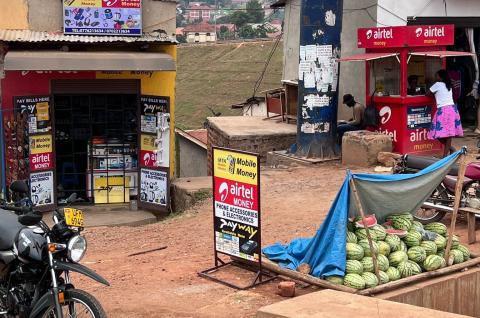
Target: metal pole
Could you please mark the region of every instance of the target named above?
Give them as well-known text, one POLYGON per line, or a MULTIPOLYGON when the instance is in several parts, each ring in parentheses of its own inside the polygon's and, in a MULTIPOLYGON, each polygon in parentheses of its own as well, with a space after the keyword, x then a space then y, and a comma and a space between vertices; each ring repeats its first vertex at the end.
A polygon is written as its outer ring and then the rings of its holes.
POLYGON ((297 156, 324 159, 334 158, 338 155, 339 149, 336 142, 336 135, 339 69, 337 60, 340 56, 340 36, 342 28, 342 20, 343 0, 303 0, 301 7, 299 78, 298 92, 297 123, 297 141, 292 150, 297 156))

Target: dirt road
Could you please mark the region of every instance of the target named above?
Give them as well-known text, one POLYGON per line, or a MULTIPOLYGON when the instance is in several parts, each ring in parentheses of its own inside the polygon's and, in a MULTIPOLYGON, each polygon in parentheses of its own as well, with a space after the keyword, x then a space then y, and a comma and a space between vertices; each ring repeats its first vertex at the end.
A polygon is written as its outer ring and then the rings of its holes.
MULTIPOLYGON (((213 263, 212 214, 211 200, 207 200, 191 211, 156 224, 141 227, 95 228, 85 231, 89 242, 89 251, 84 263, 105 276, 112 283, 111 287, 104 287, 83 278, 79 278, 80 286, 94 293, 100 300, 111 318, 130 317, 252 317, 260 306, 283 300, 275 294, 277 283, 272 283, 247 291, 237 291, 198 277, 196 272, 211 267, 213 263), (161 246, 168 246, 164 250, 134 257, 127 257, 132 253, 161 246)), ((262 171, 262 217, 264 246, 279 241, 285 243, 296 237, 311 237, 323 220, 345 176, 345 169, 338 164, 329 164, 312 168, 266 169, 262 171)), ((233 269, 222 271, 222 275, 231 280, 240 283, 247 282, 249 277, 233 269)), ((466 241, 465 224, 460 221, 460 239, 466 241)), ((308 288, 299 292, 308 292, 312 288, 308 288)))

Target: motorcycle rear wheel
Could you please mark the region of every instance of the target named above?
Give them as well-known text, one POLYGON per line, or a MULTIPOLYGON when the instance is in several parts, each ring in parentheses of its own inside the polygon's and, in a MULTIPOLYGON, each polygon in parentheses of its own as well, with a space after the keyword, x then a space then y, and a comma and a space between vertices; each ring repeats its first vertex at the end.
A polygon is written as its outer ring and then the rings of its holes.
MULTIPOLYGON (((447 212, 440 210, 432 208, 426 209, 420 208, 414 216, 414 219, 425 225, 433 222, 437 222, 444 218, 447 212)), ((432 194, 427 200, 427 202, 437 203, 435 199, 439 199, 444 202, 448 201, 449 199, 446 189, 441 183, 435 190, 432 194)))
MULTIPOLYGON (((105 312, 99 302, 93 296, 86 292, 82 290, 77 289, 73 289, 65 292, 65 300, 62 306, 63 314, 64 318, 106 318, 107 316, 105 312)), ((55 307, 51 306, 42 313, 38 318, 57 318, 55 311, 55 307)))

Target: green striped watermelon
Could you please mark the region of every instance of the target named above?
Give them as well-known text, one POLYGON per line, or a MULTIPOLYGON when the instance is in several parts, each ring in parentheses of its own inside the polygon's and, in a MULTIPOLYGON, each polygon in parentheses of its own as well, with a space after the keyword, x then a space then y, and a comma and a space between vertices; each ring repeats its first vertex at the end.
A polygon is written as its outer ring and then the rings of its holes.
POLYGON ((386 272, 386 273, 388 276, 390 281, 395 281, 400 279, 401 277, 401 275, 397 268, 393 267, 389 267, 386 272))
POLYGON ((365 281, 361 275, 357 274, 346 274, 344 278, 344 285, 351 288, 358 289, 364 289, 365 287, 365 281))
MULTIPOLYGON (((372 251, 371 251, 369 243, 367 239, 363 239, 358 242, 358 245, 362 246, 362 247, 364 250, 364 256, 372 256, 372 251)), ((373 251, 373 253, 378 254, 378 249, 379 251, 378 244, 374 241, 372 241, 373 251)))
POLYGON ((376 225, 371 228, 371 230, 376 233, 375 234, 376 240, 381 241, 385 240, 386 236, 386 233, 384 228, 380 225, 376 225))
POLYGON ((360 261, 356 260, 347 260, 346 263, 346 273, 348 274, 352 273, 361 275, 363 272, 363 265, 360 261))
POLYGON ((386 221, 392 221, 392 223, 394 219, 398 219, 401 218, 406 219, 412 221, 414 220, 413 215, 407 212, 408 213, 397 213, 391 214, 386 217, 386 221))
POLYGON ((446 266, 444 258, 437 255, 428 255, 426 259, 423 264, 423 268, 427 271, 433 271, 446 266))
POLYGON ((419 232, 414 231, 410 231, 404 239, 403 239, 405 243, 408 247, 419 246, 421 242, 422 236, 419 232))
POLYGON ((355 224, 356 228, 364 228, 366 223, 366 227, 369 228, 370 228, 376 225, 377 223, 376 217, 373 213, 372 215, 367 215, 365 218, 365 219, 361 217, 356 217, 355 220, 355 224), (364 223, 365 220, 365 225, 364 223))
POLYGON ((431 232, 437 233, 437 234, 445 236, 447 232, 447 227, 443 224, 439 222, 433 222, 424 226, 424 229, 431 232))
POLYGON ((365 288, 371 288, 376 287, 379 283, 377 276, 375 274, 368 272, 366 272, 362 274, 362 278, 364 279, 365 283, 365 288))
POLYGON ((422 272, 421 267, 416 263, 412 261, 408 260, 404 262, 401 262, 397 267, 400 273, 402 278, 404 278, 419 274, 422 272))
POLYGON ((401 241, 399 251, 402 251, 406 253, 408 250, 408 249, 404 241, 401 241))
POLYGON ((447 241, 443 236, 439 235, 437 235, 434 241, 437 246, 437 251, 445 249, 447 242, 447 241))
POLYGON ((364 251, 363 249, 360 245, 353 243, 348 243, 347 242, 346 247, 347 260, 359 260, 363 259, 364 255, 364 251))
POLYGON ((387 234, 385 240, 386 243, 390 246, 391 250, 391 252, 395 252, 395 251, 399 250, 401 242, 401 241, 399 237, 395 235, 391 235, 387 234))
POLYGON ((387 273, 383 271, 379 271, 380 280, 380 284, 385 284, 389 282, 390 281, 389 277, 387 273))
POLYGON ((416 231, 418 232, 422 232, 424 229, 423 225, 421 225, 423 224, 417 221, 413 221, 412 224, 412 225, 411 229, 416 231))
MULTIPOLYGON (((366 229, 362 228, 361 229, 357 229, 355 232, 356 237, 357 235, 358 240, 367 239, 367 236, 366 229)), ((369 232, 372 240, 376 241, 377 239, 374 231, 373 231, 369 229, 369 232)))
POLYGON ((374 267, 373 258, 371 257, 364 257, 361 262, 362 262, 364 272, 374 272, 374 267))
POLYGON ((440 256, 440 257, 444 258, 445 254, 445 250, 443 249, 438 251, 437 251, 436 255, 440 256))
POLYGON ((397 267, 399 264, 408 260, 408 254, 402 251, 397 251, 390 254, 388 259, 389 259, 390 266, 397 267))
POLYGON ((453 264, 458 264, 464 262, 464 257, 462 252, 456 249, 452 249, 450 252, 450 255, 453 256, 454 259, 453 264))
POLYGON ((456 249, 462 252, 463 256, 465 261, 470 259, 470 253, 469 249, 465 246, 460 244, 456 249))
POLYGON ((391 250, 390 245, 387 243, 383 241, 379 241, 377 242, 379 254, 381 254, 387 256, 390 254, 391 250))
POLYGON ((343 285, 344 283, 344 278, 339 276, 330 276, 325 278, 325 280, 329 281, 331 283, 338 285, 343 285))
POLYGON ((453 235, 452 238, 452 248, 454 248, 454 249, 458 247, 460 243, 459 239, 457 235, 453 235))
POLYGON ((377 261, 379 269, 379 270, 386 271, 389 267, 389 261, 387 257, 386 256, 379 254, 381 255, 377 255, 377 261))
POLYGON ((422 263, 425 261, 427 254, 426 256, 426 252, 424 248, 420 246, 412 246, 407 252, 408 258, 413 261, 417 263, 422 263))
POLYGON ((437 245, 434 243, 436 242, 428 241, 422 241, 420 245, 420 246, 424 248, 425 251, 427 256, 429 255, 433 255, 437 253, 437 245))
POLYGON ((404 218, 396 218, 392 220, 392 224, 395 229, 402 230, 408 230, 410 229, 412 225, 412 221, 408 219, 404 218))
POLYGON ((358 241, 358 240, 356 236, 353 232, 347 231, 346 242, 349 243, 357 243, 358 241))

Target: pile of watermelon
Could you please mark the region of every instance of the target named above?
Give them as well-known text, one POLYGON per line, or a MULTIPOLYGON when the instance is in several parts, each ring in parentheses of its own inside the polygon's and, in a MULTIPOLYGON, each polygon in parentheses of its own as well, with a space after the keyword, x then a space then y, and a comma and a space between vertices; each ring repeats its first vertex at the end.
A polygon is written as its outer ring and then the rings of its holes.
MULTIPOLYGON (((412 215, 407 213, 389 215, 385 224, 379 226, 374 215, 368 216, 363 221, 359 216, 349 222, 346 243, 347 260, 346 265, 346 275, 342 277, 326 277, 328 281, 357 289, 371 288, 375 286, 419 274, 423 272, 436 270, 447 266, 444 258, 444 254, 447 243, 447 228, 443 223, 435 222, 423 226, 420 222, 414 220, 412 215), (376 255, 379 268, 380 282, 375 273, 372 254, 376 255), (365 224, 373 241, 373 251, 368 243, 365 224)), ((470 251, 463 245, 459 244, 458 237, 454 235, 448 265, 458 264, 470 259, 470 251)))

